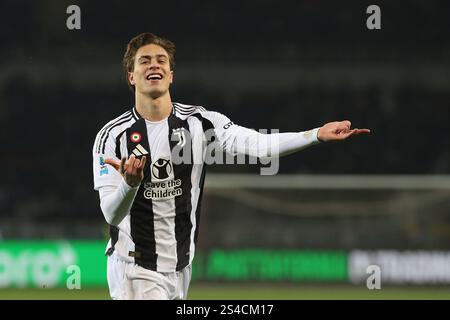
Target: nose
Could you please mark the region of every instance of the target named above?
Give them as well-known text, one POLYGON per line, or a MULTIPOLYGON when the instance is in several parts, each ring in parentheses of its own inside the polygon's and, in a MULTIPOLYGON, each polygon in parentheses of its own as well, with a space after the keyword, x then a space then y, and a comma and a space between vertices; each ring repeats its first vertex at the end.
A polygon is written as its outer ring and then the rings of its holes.
POLYGON ((159 69, 160 67, 159 63, 155 60, 157 59, 152 59, 150 63, 150 69, 159 69))

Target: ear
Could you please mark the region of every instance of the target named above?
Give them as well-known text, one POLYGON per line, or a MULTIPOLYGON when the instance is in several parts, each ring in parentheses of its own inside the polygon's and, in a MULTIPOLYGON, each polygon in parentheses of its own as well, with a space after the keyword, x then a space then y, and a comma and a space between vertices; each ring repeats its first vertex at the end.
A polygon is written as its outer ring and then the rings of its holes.
POLYGON ((170 71, 170 84, 172 84, 173 80, 174 72, 172 71, 170 71))
POLYGON ((128 72, 128 79, 131 85, 135 85, 133 73, 132 72, 128 72))

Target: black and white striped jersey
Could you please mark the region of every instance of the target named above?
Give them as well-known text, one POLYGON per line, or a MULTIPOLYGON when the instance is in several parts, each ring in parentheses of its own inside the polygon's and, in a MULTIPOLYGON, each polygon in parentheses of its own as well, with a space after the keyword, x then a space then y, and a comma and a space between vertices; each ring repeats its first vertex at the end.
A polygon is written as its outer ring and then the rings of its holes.
POLYGON ((120 257, 128 260, 132 259, 137 264, 152 270, 166 272, 182 269, 191 262, 194 254, 198 231, 201 197, 204 182, 205 166, 202 161, 204 144, 204 132, 208 129, 215 129, 216 134, 223 134, 223 127, 230 122, 228 118, 215 112, 209 112, 201 107, 190 106, 173 103, 173 113, 167 119, 157 122, 153 122, 143 119, 134 108, 110 122, 98 133, 94 147, 94 186, 96 190, 104 186, 117 186, 122 179, 119 173, 111 167, 102 162, 107 158, 119 158, 133 154, 138 157, 145 155, 147 159, 143 180, 137 193, 129 214, 117 227, 112 226, 109 247, 114 247, 120 257), (191 159, 185 163, 172 162, 177 146, 182 157, 183 149, 189 150, 191 159))
MULTIPOLYGON (((206 110, 202 107, 173 103, 173 110, 168 118, 158 122, 149 121, 141 117, 134 108, 106 124, 98 133, 93 148, 93 163, 94 185, 95 190, 116 188, 123 180, 122 176, 112 167, 103 162, 108 158, 120 159, 133 154, 137 157, 146 156, 147 160, 144 170, 144 178, 137 190, 134 200, 124 219, 116 226, 110 226, 111 239, 108 244, 107 253, 115 251, 119 258, 135 263, 145 268, 160 272, 171 272, 181 270, 192 262, 199 230, 200 208, 205 175, 205 152, 210 142, 215 141, 227 152, 233 154, 244 153, 256 156, 268 156, 274 152, 252 141, 253 138, 262 136, 255 131, 236 125, 227 117, 219 113, 206 110)), ((280 152, 300 149, 317 142, 316 133, 306 132, 280 134, 280 152)))

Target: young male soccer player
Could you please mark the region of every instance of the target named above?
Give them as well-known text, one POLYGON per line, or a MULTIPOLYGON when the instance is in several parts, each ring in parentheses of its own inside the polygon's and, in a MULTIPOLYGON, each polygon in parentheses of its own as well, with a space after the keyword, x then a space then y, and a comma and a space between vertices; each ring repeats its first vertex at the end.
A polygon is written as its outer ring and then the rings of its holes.
POLYGON ((113 299, 186 299, 191 276, 191 265, 194 255, 199 228, 200 206, 205 175, 204 153, 206 148, 205 135, 212 132, 214 141, 230 154, 246 154, 257 157, 275 157, 294 152, 323 141, 342 140, 361 133, 368 133, 369 129, 351 129, 350 121, 331 122, 306 132, 262 134, 235 124, 222 114, 206 110, 202 107, 172 102, 169 90, 170 85, 173 81, 175 58, 175 45, 168 40, 149 33, 143 33, 133 38, 128 44, 123 60, 123 65, 129 85, 135 96, 135 107, 106 124, 98 133, 93 148, 93 160, 94 188, 99 191, 101 209, 110 227, 110 240, 107 247, 107 276, 110 294, 113 299), (274 140, 277 146, 272 148, 274 140))

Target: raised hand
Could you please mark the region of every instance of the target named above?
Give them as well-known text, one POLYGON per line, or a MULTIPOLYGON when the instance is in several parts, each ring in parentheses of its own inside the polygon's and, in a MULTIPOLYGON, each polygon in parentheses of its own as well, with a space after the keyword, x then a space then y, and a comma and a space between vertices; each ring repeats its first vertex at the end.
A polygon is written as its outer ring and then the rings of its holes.
POLYGON ((346 139, 352 136, 366 133, 370 133, 370 129, 360 129, 356 128, 351 130, 351 123, 348 119, 343 121, 338 121, 326 123, 325 125, 320 128, 317 136, 319 140, 324 142, 329 141, 341 141, 346 139))
POLYGON ((105 163, 110 165, 114 167, 124 178, 127 184, 132 187, 136 187, 140 184, 144 177, 144 169, 146 161, 146 157, 144 156, 139 160, 132 154, 127 162, 126 157, 122 157, 121 161, 114 159, 109 158, 104 160, 105 163))

